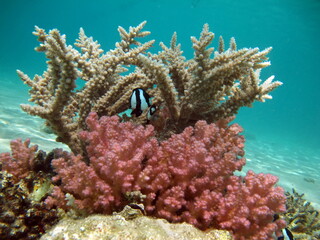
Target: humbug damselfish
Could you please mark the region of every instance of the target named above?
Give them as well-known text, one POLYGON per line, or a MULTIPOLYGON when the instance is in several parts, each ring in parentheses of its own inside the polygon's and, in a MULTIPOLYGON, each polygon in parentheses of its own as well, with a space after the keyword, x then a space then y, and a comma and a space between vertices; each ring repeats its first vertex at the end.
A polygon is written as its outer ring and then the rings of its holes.
POLYGON ((137 88, 133 89, 130 99, 130 107, 132 110, 131 115, 138 117, 142 114, 144 110, 149 109, 147 115, 148 120, 149 120, 156 110, 156 106, 155 105, 151 105, 150 101, 151 97, 150 96, 144 89, 140 88, 137 88))

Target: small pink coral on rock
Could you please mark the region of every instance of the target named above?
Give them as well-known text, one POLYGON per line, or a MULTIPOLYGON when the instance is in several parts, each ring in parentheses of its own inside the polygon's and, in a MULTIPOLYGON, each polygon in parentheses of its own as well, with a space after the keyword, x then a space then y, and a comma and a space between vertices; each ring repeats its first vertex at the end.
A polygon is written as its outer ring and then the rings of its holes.
POLYGON ((11 140, 10 145, 12 153, 0 153, 0 161, 2 165, 2 169, 12 174, 14 178, 15 183, 16 182, 26 177, 32 169, 34 158, 35 160, 35 153, 37 152, 38 146, 36 145, 32 146, 28 146, 30 145, 30 139, 26 139, 23 143, 21 139, 11 140))

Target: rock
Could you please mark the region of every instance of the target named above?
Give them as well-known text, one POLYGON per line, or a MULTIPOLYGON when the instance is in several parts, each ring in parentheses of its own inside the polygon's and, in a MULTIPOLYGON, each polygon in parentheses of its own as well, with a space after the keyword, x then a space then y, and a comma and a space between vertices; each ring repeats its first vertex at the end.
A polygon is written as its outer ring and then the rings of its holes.
POLYGON ((92 215, 83 219, 73 220, 75 219, 65 219, 61 221, 44 235, 41 238, 41 240, 78 240, 86 239, 95 240, 108 239, 121 240, 119 239, 130 240, 153 239, 160 240, 178 240, 198 239, 209 240, 232 240, 233 238, 229 232, 221 230, 213 230, 204 232, 186 223, 172 224, 163 219, 157 219, 145 216, 138 216, 131 220, 127 218, 128 220, 120 213, 108 216, 104 215, 92 215))

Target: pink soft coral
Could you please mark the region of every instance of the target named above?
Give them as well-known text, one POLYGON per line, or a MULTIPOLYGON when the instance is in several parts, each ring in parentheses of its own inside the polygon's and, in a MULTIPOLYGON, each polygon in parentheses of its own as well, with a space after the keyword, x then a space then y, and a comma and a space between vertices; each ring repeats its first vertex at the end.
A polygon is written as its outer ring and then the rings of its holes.
POLYGON ((8 153, 0 153, 0 161, 2 165, 2 169, 12 174, 16 182, 26 177, 32 169, 34 158, 38 148, 37 145, 32 146, 28 146, 30 145, 30 139, 26 139, 23 143, 21 139, 15 139, 17 140, 12 140, 10 143, 12 154, 8 153))
POLYGON ((285 212, 285 201, 284 192, 281 187, 273 187, 279 179, 271 174, 256 174, 249 170, 245 177, 231 176, 226 184, 226 193, 223 197, 214 200, 218 206, 216 210, 218 223, 219 222, 218 226, 224 229, 234 230, 236 239, 244 240, 249 239, 256 240, 273 239, 272 234, 287 226, 284 220, 273 221, 275 212, 285 212))
MULTIPOLYGON (((146 205, 147 211, 161 217, 178 222, 187 221, 199 227, 206 228, 212 224, 212 217, 204 217, 203 212, 200 208, 193 208, 194 204, 200 201, 201 196, 205 190, 220 192, 225 190, 227 177, 231 176, 235 170, 240 170, 245 163, 243 156, 244 138, 238 134, 242 129, 236 124, 223 128, 213 124, 208 125, 205 121, 198 121, 194 128, 190 127, 186 128, 181 134, 176 134, 166 141, 162 142, 158 150, 145 168, 140 175, 138 187, 143 193, 147 194, 146 205), (192 207, 194 212, 189 212, 192 207)), ((209 207, 208 212, 213 213, 209 207)))
POLYGON ((237 239, 272 239, 272 233, 283 227, 285 223, 280 220, 273 222, 273 213, 285 211, 285 197, 281 188, 273 186, 277 180, 274 176, 261 174, 257 175, 250 171, 244 178, 233 175, 234 171, 240 170, 245 163, 243 156, 244 138, 238 134, 243 130, 236 124, 227 127, 227 121, 221 121, 216 124, 208 124, 204 121, 198 121, 195 126, 186 128, 183 133, 174 135, 167 140, 160 143, 155 139, 152 126, 136 126, 130 123, 120 123, 118 117, 103 117, 99 119, 96 113, 91 113, 87 119, 88 131, 81 132, 80 136, 87 144, 87 151, 90 162, 89 166, 84 163, 81 156, 68 155, 53 161, 53 165, 58 173, 54 180, 61 180, 61 185, 54 190, 53 196, 47 199, 48 206, 53 204, 66 207, 63 193, 71 193, 76 199, 77 206, 90 212, 109 213, 120 209, 129 202, 124 195, 128 192, 138 190, 147 196, 144 202, 148 215, 162 217, 174 222, 188 222, 202 229, 211 227, 227 229, 232 231, 237 239))
POLYGON ((52 163, 58 173, 54 180, 61 179, 62 183, 61 189, 55 187, 53 195, 57 198, 47 198, 47 204, 65 204, 64 200, 61 196, 61 190, 74 194, 77 198, 76 203, 80 209, 85 209, 89 212, 111 213, 116 210, 121 210, 127 202, 123 194, 134 190, 134 186, 143 168, 143 162, 153 154, 153 149, 158 146, 155 138, 151 139, 154 134, 152 126, 145 127, 141 126, 136 127, 130 123, 119 123, 119 119, 117 116, 109 117, 102 117, 99 122, 97 114, 91 113, 87 119, 87 124, 91 131, 89 132, 81 132, 80 137, 88 143, 87 150, 90 162, 89 167, 83 162, 81 156, 76 156, 70 155, 65 158, 54 159, 52 163))

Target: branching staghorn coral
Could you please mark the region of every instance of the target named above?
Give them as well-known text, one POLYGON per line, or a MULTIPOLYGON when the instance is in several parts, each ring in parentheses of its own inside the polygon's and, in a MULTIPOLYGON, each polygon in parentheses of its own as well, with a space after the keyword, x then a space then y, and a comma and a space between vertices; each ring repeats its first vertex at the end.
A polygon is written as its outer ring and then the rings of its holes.
POLYGON ((320 216, 318 211, 312 207, 311 203, 305 200, 304 194, 300 194, 294 189, 292 189, 292 193, 286 191, 286 198, 287 196, 286 205, 287 211, 283 216, 287 223, 289 229, 293 232, 295 239, 319 239, 320 235, 320 216))
MULTIPOLYGON (((162 50, 156 55, 146 51, 153 45, 154 40, 142 43, 138 39, 150 35, 149 31, 143 31, 146 21, 135 27, 130 27, 128 32, 120 26, 118 30, 122 41, 116 43, 116 48, 104 53, 97 41, 85 35, 84 30, 80 29, 79 39, 74 44, 80 51, 67 44, 65 36, 60 34, 57 29, 52 30, 47 34, 43 29, 36 27, 34 35, 38 36, 40 46, 35 49, 46 54, 48 67, 42 76, 37 75, 32 79, 22 72, 18 70, 19 77, 31 87, 30 93, 31 99, 36 105, 21 105, 22 109, 28 113, 45 119, 47 124, 58 136, 57 140, 68 145, 74 153, 83 153, 84 149, 76 133, 86 128, 85 119, 91 111, 97 112, 100 116, 119 114, 127 109, 130 96, 134 88, 143 88, 154 98, 153 102, 158 108, 156 119, 159 131, 181 132, 186 126, 192 125, 198 120, 213 122, 236 114, 239 108, 243 106, 250 106, 255 101, 263 101, 272 97, 268 94, 282 83, 277 81, 273 82, 273 75, 261 84, 259 76, 261 69, 269 65, 266 55, 270 52, 271 47, 261 51, 257 48, 244 48, 237 51, 235 41, 232 37, 229 49, 224 50, 224 41, 220 37, 218 51, 213 48, 209 47, 214 37, 205 23, 199 39, 192 37, 194 59, 186 60, 182 53, 180 44, 177 44, 177 35, 174 34, 169 47, 161 43, 162 50), (76 90, 76 79, 80 79, 85 82, 84 87, 76 90), (128 70, 134 68, 133 72, 128 70)), ((146 110, 142 116, 146 118, 146 110)))

